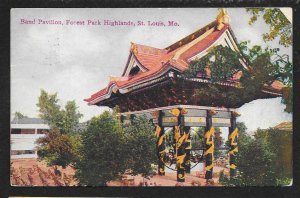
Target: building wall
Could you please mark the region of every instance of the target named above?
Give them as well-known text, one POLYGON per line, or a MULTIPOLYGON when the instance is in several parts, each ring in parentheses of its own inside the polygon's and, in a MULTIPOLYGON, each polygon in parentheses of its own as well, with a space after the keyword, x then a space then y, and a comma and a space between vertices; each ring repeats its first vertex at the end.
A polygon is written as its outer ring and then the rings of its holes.
POLYGON ((30 158, 34 157, 35 158, 37 157, 36 152, 36 146, 35 141, 39 138, 45 136, 44 134, 11 134, 11 157, 12 159, 19 158, 30 158), (29 151, 33 151, 33 154, 29 154, 29 151))
POLYGON ((42 124, 12 124, 11 127, 11 159, 26 158, 37 158, 36 145, 36 140, 41 137, 45 137, 45 134, 43 134, 49 130, 49 126, 42 124))

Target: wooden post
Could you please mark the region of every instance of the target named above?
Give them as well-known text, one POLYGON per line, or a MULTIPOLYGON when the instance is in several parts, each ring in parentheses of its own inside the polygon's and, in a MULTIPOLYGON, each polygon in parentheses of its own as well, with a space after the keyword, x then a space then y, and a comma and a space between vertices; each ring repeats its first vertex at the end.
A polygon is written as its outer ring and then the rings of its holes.
POLYGON ((190 152, 192 147, 191 142, 191 136, 190 132, 191 127, 186 127, 185 125, 184 130, 184 131, 186 138, 185 151, 186 155, 184 165, 185 165, 185 169, 186 173, 190 173, 191 170, 190 165, 191 167, 190 156, 190 152))
POLYGON ((212 116, 216 114, 217 113, 213 110, 208 110, 207 113, 206 123, 205 142, 205 150, 204 154, 205 158, 205 171, 206 169, 205 179, 209 180, 212 179, 213 172, 213 168, 214 150, 214 133, 215 131, 213 126, 212 125, 212 116))
POLYGON ((184 109, 176 108, 175 108, 170 111, 171 113, 172 114, 177 117, 177 124, 174 128, 174 138, 176 142, 175 147, 176 166, 177 168, 177 181, 180 182, 184 182, 185 180, 185 170, 184 163, 186 154, 185 153, 185 148, 186 136, 183 129, 184 125, 184 119, 183 115, 185 111, 184 109))
POLYGON ((164 161, 166 153, 165 150, 165 140, 164 127, 162 127, 162 111, 159 111, 158 120, 158 122, 156 126, 156 131, 157 143, 157 147, 158 165, 158 175, 165 175, 165 166, 164 161))
POLYGON ((231 115, 231 126, 229 129, 229 137, 228 137, 230 144, 229 156, 230 156, 229 162, 230 164, 230 177, 235 177, 237 174, 237 167, 236 160, 238 149, 237 141, 238 135, 238 130, 236 124, 236 117, 237 117, 240 115, 236 112, 232 112, 231 115))
MULTIPOLYGON (((185 171, 184 162, 186 154, 185 153, 185 135, 183 130, 184 122, 184 117, 182 116, 181 109, 179 109, 179 113, 180 112, 177 118, 178 118, 177 135, 179 132, 179 137, 176 143, 176 155, 177 173, 177 181, 180 182, 184 182, 185 180, 185 171)), ((176 132, 175 133, 176 135, 176 132)))

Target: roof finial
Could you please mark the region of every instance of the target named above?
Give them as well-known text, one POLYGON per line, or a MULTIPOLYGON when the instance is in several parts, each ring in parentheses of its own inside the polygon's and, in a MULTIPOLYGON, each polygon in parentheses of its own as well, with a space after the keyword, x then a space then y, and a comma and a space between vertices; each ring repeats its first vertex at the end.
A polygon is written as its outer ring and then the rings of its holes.
POLYGON ((133 54, 137 54, 138 50, 137 49, 137 45, 135 43, 131 42, 130 52, 135 53, 133 54))
POLYGON ((229 20, 230 18, 228 14, 226 9, 224 8, 219 8, 219 13, 216 19, 218 23, 217 29, 219 30, 223 28, 224 24, 229 24, 229 20))

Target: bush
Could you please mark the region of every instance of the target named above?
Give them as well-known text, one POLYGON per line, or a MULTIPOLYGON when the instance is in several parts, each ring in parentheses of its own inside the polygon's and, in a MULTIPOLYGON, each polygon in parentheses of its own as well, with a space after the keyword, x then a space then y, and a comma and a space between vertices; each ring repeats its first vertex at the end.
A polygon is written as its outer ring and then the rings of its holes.
POLYGON ((44 136, 46 137, 42 137, 37 140, 38 148, 38 155, 40 160, 45 160, 48 166, 59 165, 63 167, 64 168, 71 163, 75 161, 78 156, 77 155, 77 145, 80 144, 80 140, 76 137, 69 136, 68 134, 61 134, 58 128, 53 128, 44 136))
POLYGON ((141 174, 144 176, 150 175, 152 172, 151 164, 155 163, 157 160, 155 149, 156 147, 154 133, 154 126, 145 117, 137 117, 132 120, 132 123, 123 127, 115 113, 105 112, 97 117, 94 117, 88 124, 86 131, 83 132, 82 137, 82 146, 80 150, 80 159, 75 163, 76 171, 75 176, 79 181, 80 185, 97 186, 105 186, 110 181, 118 179, 126 172, 133 174, 141 174))
POLYGON ((238 175, 235 177, 230 179, 223 175, 220 175, 219 182, 228 186, 267 186, 286 185, 290 184, 292 175, 291 152, 292 147, 291 144, 291 132, 282 131, 272 128, 265 130, 258 129, 255 134, 254 138, 252 138, 245 132, 246 128, 244 124, 240 123, 238 124, 239 132, 239 149, 237 161, 238 167, 238 175))
POLYGON ((80 159, 75 163, 76 171, 75 176, 79 181, 80 185, 97 186, 105 186, 108 181, 118 178, 125 172, 126 168, 127 160, 126 156, 127 156, 126 150, 124 150, 125 144, 124 136, 123 131, 120 124, 116 118, 110 113, 106 111, 106 112, 97 117, 92 118, 87 127, 87 130, 84 131, 82 135, 82 146, 80 150, 80 159))
POLYGON ((129 154, 128 158, 130 161, 127 168, 132 170, 132 174, 141 174, 144 176, 150 175, 153 171, 151 164, 157 163, 158 159, 156 155, 156 139, 154 135, 154 126, 147 118, 140 116, 142 117, 135 117, 130 125, 124 128, 124 132, 126 136, 127 146, 125 149, 127 150, 127 154, 129 154))

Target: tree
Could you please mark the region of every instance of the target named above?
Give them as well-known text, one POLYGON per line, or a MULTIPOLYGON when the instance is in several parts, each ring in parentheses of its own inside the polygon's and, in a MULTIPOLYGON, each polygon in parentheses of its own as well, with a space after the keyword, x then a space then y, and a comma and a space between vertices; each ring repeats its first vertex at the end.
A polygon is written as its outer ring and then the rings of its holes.
POLYGON ((194 133, 191 133, 192 141, 191 140, 192 144, 192 148, 204 148, 205 146, 204 138, 204 134, 205 132, 204 127, 200 127, 196 128, 196 129, 194 133))
POLYGON ((56 165, 62 166, 64 168, 69 164, 74 162, 78 156, 78 148, 80 145, 80 137, 76 133, 79 120, 83 115, 77 111, 77 107, 75 101, 68 101, 63 110, 58 103, 57 93, 53 94, 48 94, 45 90, 41 90, 41 95, 39 96, 37 105, 39 109, 40 114, 39 115, 50 127, 49 132, 43 137, 37 140, 38 147, 37 147, 39 159, 46 161, 49 166, 56 165))
POLYGON ((174 143, 173 132, 173 130, 166 130, 165 128, 165 135, 166 147, 168 148, 172 148, 174 143))
POLYGON ((80 159, 75 163, 76 171, 75 177, 79 180, 81 185, 96 186, 105 186, 108 182, 119 178, 128 170, 134 175, 141 174, 144 176, 149 176, 152 172, 151 165, 157 163, 156 148, 156 139, 154 135, 154 126, 144 117, 137 117, 133 118, 130 124, 125 126, 122 125, 118 116, 118 112, 115 108, 112 113, 107 111, 99 116, 95 117, 89 122, 86 130, 82 134, 82 145, 80 149, 80 159))
POLYGON ((218 127, 216 127, 215 130, 215 136, 214 140, 215 150, 214 154, 215 158, 217 158, 221 156, 222 155, 222 151, 218 149, 224 145, 224 139, 221 135, 222 133, 220 128, 218 127))
MULTIPOLYGON (((292 45, 293 41, 292 29, 292 25, 290 21, 286 17, 279 8, 247 8, 246 11, 251 14, 251 17, 248 24, 253 25, 261 15, 266 24, 269 25, 269 32, 262 35, 265 42, 274 40, 275 38, 279 38, 279 44, 285 47, 288 47, 292 45)), ((285 73, 289 75, 289 80, 286 85, 283 89, 282 103, 286 105, 285 112, 292 112, 293 103, 292 99, 293 97, 293 93, 292 88, 293 90, 292 77, 292 64, 288 64, 284 69, 285 73)), ((285 56, 280 56, 283 57, 285 56)))
POLYGON ((255 136, 257 139, 261 139, 270 148, 276 157, 272 162, 272 166, 274 167, 274 171, 276 175, 277 181, 278 179, 277 184, 279 185, 290 184, 281 181, 287 181, 287 179, 291 180, 292 176, 292 130, 289 129, 283 130, 278 129, 274 128, 270 128, 268 129, 259 129, 256 131, 255 136))
MULTIPOLYGON (((205 148, 205 144, 204 140, 205 128, 203 127, 198 127, 192 135, 192 148, 205 148)), ((219 150, 218 149, 223 146, 224 142, 224 140, 222 136, 221 135, 221 130, 219 127, 215 127, 215 135, 214 142, 215 148, 214 155, 217 159, 223 153, 219 150)))
POLYGON ((14 118, 20 119, 24 118, 28 118, 29 117, 19 112, 15 112, 14 114, 14 118))
POLYGON ((107 182, 119 178, 124 173, 131 159, 128 159, 128 155, 127 151, 130 151, 126 147, 126 141, 125 136, 120 123, 110 112, 106 111, 99 116, 92 118, 88 125, 86 130, 82 134, 82 146, 80 149, 80 156, 79 160, 75 164, 76 170, 75 177, 80 181, 80 185, 95 186, 105 186, 107 182))
POLYGON ((61 133, 69 134, 70 133, 74 133, 79 122, 79 120, 82 116, 82 114, 76 110, 79 108, 76 105, 75 101, 67 101, 67 102, 64 109, 62 109, 58 103, 59 103, 59 99, 57 97, 57 93, 51 94, 47 93, 45 90, 41 90, 41 93, 38 99, 38 101, 37 105, 39 109, 40 114, 39 115, 50 127, 51 128, 57 128, 59 129, 61 133))
POLYGON ((215 148, 219 148, 223 146, 224 142, 224 139, 221 135, 222 133, 220 128, 219 127, 215 127, 215 137, 214 142, 215 148))
POLYGON ((271 41, 278 37, 279 37, 279 44, 284 46, 286 47, 291 46, 293 41, 292 38, 292 25, 279 8, 247 8, 246 11, 251 14, 251 17, 249 21, 249 25, 253 25, 262 14, 263 19, 268 26, 269 24, 269 32, 264 34, 263 35, 264 42, 265 41, 271 41))
POLYGON ((60 105, 58 103, 57 93, 53 94, 48 94, 45 90, 41 90, 41 93, 38 99, 37 107, 39 108, 39 117, 41 118, 48 124, 50 128, 57 128, 62 129, 63 127, 63 122, 62 124, 63 119, 63 115, 62 114, 60 105))
POLYGON ((132 174, 136 175, 137 174, 142 174, 143 177, 150 175, 153 171, 150 164, 156 164, 158 159, 156 155, 156 139, 154 135, 154 125, 145 117, 141 116, 139 117, 135 117, 132 121, 132 123, 124 128, 124 132, 126 136, 127 144, 126 149, 129 154, 128 158, 130 161, 128 168, 132 170, 132 174))
MULTIPOLYGON (((271 85, 276 80, 281 81, 287 87, 292 87, 293 74, 292 73, 292 65, 286 56, 280 56, 278 47, 274 49, 268 48, 263 49, 261 46, 256 45, 250 48, 247 46, 249 42, 240 42, 239 47, 241 54, 237 54, 228 47, 224 47, 220 45, 213 48, 205 56, 200 59, 195 60, 191 62, 188 69, 183 73, 183 78, 187 78, 196 77, 199 73, 210 78, 211 83, 206 86, 208 87, 199 87, 194 94, 201 96, 202 101, 206 101, 206 99, 210 105, 213 101, 222 100, 226 100, 228 104, 240 104, 251 101, 258 98, 261 94, 261 90, 267 85, 271 85), (242 72, 242 76, 240 79, 240 89, 226 89, 215 82, 222 82, 231 77, 238 72, 242 72), (249 69, 244 68, 242 64, 238 61, 242 58, 245 59, 249 65, 249 69)), ((291 110, 292 103, 291 90, 290 88, 283 96, 283 103, 288 105, 287 111, 291 110)))
POLYGON ((68 134, 74 133, 78 130, 77 129, 79 123, 79 120, 82 116, 82 114, 77 111, 78 106, 77 108, 75 101, 68 101, 65 106, 65 109, 61 111, 63 116, 63 124, 62 131, 68 134))
POLYGON ((237 126, 239 130, 239 137, 238 141, 239 145, 239 150, 237 159, 238 169, 238 176, 230 179, 222 175, 220 182, 226 185, 243 186, 271 186, 288 184, 291 178, 291 166, 292 168, 291 159, 291 134, 271 128, 266 130, 257 129, 254 138, 251 138, 246 132, 247 129, 243 123, 238 123, 237 126))
MULTIPOLYGON (((263 33, 263 37, 264 41, 271 41, 275 39, 275 38, 279 38, 279 44, 285 46, 283 47, 288 47, 292 45, 293 41, 293 31, 291 22, 289 21, 279 8, 247 8, 246 11, 251 14, 251 17, 248 24, 253 25, 261 15, 266 24, 269 25, 269 32, 264 34, 263 33)), ((286 73, 291 76, 286 85, 283 89, 282 103, 286 105, 285 111, 289 113, 293 111, 293 95, 292 72, 293 69, 291 64, 285 68, 286 73)))
POLYGON ((58 128, 53 128, 47 133, 45 137, 39 138, 36 143, 39 145, 38 148, 38 154, 39 158, 45 160, 48 166, 58 165, 63 167, 64 168, 75 161, 77 157, 76 149, 75 145, 79 144, 80 140, 78 137, 73 137, 66 134, 61 134, 58 128))
POLYGON ((287 85, 289 86, 284 87, 282 91, 283 93, 282 99, 282 103, 286 105, 285 109, 284 110, 289 113, 293 112, 293 89, 292 85, 287 85))
POLYGON ((269 85, 276 80, 280 81, 285 85, 282 90, 282 103, 286 105, 285 111, 289 113, 292 112, 293 101, 292 100, 293 74, 293 66, 289 59, 287 55, 279 55, 279 48, 273 48, 275 49, 267 48, 263 49, 259 46, 253 46, 252 48, 248 48, 247 45, 248 42, 243 42, 240 44, 240 48, 244 57, 250 62, 251 68, 251 72, 245 72, 241 80, 242 83, 245 88, 246 94, 250 95, 262 89, 264 85, 269 85))
POLYGON ((219 45, 209 50, 208 54, 203 57, 202 57, 191 62, 188 69, 184 71, 184 77, 191 78, 196 76, 199 72, 203 75, 207 75, 207 70, 209 69, 212 75, 210 76, 212 82, 217 82, 225 80, 229 78, 238 71, 243 70, 243 67, 240 62, 238 54, 233 51, 228 47, 224 47, 220 45, 219 45))

